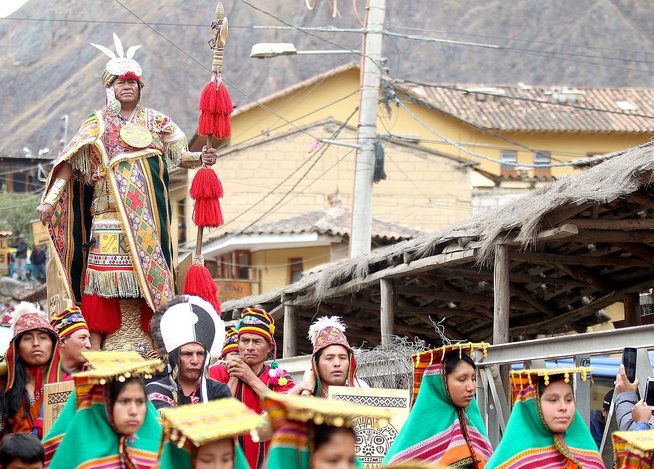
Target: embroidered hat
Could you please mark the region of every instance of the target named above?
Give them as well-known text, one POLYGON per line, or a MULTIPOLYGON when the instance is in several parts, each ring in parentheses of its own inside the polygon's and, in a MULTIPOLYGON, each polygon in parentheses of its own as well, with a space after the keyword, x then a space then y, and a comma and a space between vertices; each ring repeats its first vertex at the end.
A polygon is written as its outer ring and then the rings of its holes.
POLYGON ((274 335, 275 330, 274 319, 269 313, 262 309, 258 308, 252 308, 248 307, 242 311, 241 317, 236 327, 238 330, 238 337, 245 333, 249 333, 258 335, 264 338, 273 345, 275 344, 274 335))
POLYGON ((161 371, 166 367, 160 359, 146 360, 138 353, 133 351, 87 351, 81 353, 87 361, 90 369, 73 375, 78 405, 91 391, 94 385, 104 385, 116 380, 123 382, 129 377, 140 376, 148 380, 156 371, 161 371))
POLYGON ((55 316, 51 320, 51 324, 61 339, 63 339, 69 336, 76 331, 82 329, 89 329, 81 311, 78 307, 70 307, 55 316))
POLYGON ((458 343, 444 346, 415 354, 412 357, 414 371, 413 396, 413 400, 415 403, 423 376, 428 368, 433 365, 442 364, 445 360, 447 356, 453 353, 472 355, 474 353, 479 352, 485 358, 487 355, 487 347, 490 345, 484 341, 479 343, 458 343))
POLYGON ((235 352, 239 352, 238 345, 238 330, 234 327, 230 327, 226 332, 224 345, 220 356, 221 358, 225 357, 228 353, 235 352))
POLYGON ((351 352, 353 351, 344 333, 346 329, 345 325, 342 321, 341 317, 335 316, 330 317, 324 316, 315 321, 309 328, 308 338, 309 338, 313 347, 313 355, 326 347, 332 345, 341 345, 351 352))
POLYGON ((654 461, 654 430, 645 430, 643 431, 620 431, 612 433, 615 467, 617 469, 647 469, 653 467, 654 461))
POLYGON ((193 446, 198 447, 210 442, 230 437, 238 436, 255 431, 266 426, 267 422, 266 418, 252 410, 236 398, 230 397, 199 404, 167 408, 161 410, 162 423, 164 428, 164 438, 182 447, 186 441, 190 442, 193 446))
POLYGON ((35 304, 27 302, 22 302, 15 306, 12 315, 14 321, 13 326, 13 330, 12 341, 24 332, 34 330, 41 330, 50 333, 57 344, 59 338, 54 329, 48 320, 46 314, 35 304))
POLYGON ((377 407, 349 403, 345 406, 342 400, 325 399, 308 396, 300 396, 277 393, 270 391, 263 395, 263 408, 268 412, 271 424, 275 430, 287 420, 292 420, 300 422, 329 425, 339 427, 351 427, 354 419, 361 417, 369 418, 377 425, 381 427, 386 425, 391 416, 389 408, 377 407))

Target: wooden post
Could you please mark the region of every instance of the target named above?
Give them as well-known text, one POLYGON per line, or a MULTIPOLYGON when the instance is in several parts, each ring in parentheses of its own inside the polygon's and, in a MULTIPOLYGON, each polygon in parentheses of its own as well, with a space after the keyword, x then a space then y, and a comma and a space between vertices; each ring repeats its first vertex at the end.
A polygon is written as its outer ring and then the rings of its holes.
POLYGON ((494 345, 508 342, 509 338, 510 289, 510 277, 509 273, 510 267, 510 259, 508 247, 500 244, 496 248, 494 266, 494 297, 493 328, 493 343, 494 345))
MULTIPOLYGON (((494 301, 493 324, 493 345, 505 343, 509 341, 510 292, 510 264, 509 247, 501 244, 496 246, 494 265, 494 301)), ((510 365, 501 365, 499 368, 499 377, 505 394, 508 400, 510 395, 509 377, 510 365)), ((495 404, 499 406, 504 404, 499 402, 495 404)), ((511 402, 506 402, 508 407, 511 402)))
POLYGON ((297 355, 297 347, 296 324, 297 316, 296 318, 295 307, 285 303, 284 308, 283 342, 283 358, 289 358, 297 355))
POLYGON ((641 316, 640 301, 640 297, 639 293, 630 293, 624 295, 623 299, 624 311, 625 327, 638 326, 642 324, 641 316))
POLYGON ((381 341, 382 345, 388 345, 391 341, 391 337, 394 333, 395 308, 394 299, 394 290, 392 281, 388 279, 380 279, 381 305, 380 315, 381 327, 381 341))

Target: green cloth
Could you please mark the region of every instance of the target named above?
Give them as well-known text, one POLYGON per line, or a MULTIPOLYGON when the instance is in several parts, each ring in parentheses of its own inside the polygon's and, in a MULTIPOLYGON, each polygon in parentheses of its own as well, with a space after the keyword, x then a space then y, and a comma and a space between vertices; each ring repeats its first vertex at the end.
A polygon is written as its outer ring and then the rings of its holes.
POLYGON ((427 367, 423 375, 416 401, 408 417, 385 457, 384 464, 417 461, 455 465, 472 463, 470 447, 473 449, 477 460, 483 462, 490 458, 492 450, 475 397, 466 409, 460 409, 453 404, 447 391, 445 371, 442 362, 427 367))
MULTIPOLYGON (((104 393, 107 387, 98 385, 81 401, 77 411, 75 391, 72 393, 61 414, 42 442, 46 451, 46 461, 50 461, 49 469, 73 469, 85 464, 90 467, 120 468, 119 445, 119 435, 114 431, 108 417, 107 397, 104 393)), ((148 400, 144 423, 134 437, 129 439, 127 445, 129 455, 139 468, 149 468, 155 466, 163 431, 158 421, 157 411, 148 400)))
MULTIPOLYGON (((285 420, 285 422, 275 430, 268 453, 265 466, 266 469, 310 469, 311 450, 312 428, 311 424, 290 420, 285 420)), ((355 467, 360 468, 364 467, 360 460, 356 458, 355 463, 355 467)))
MULTIPOLYGON (((192 455, 189 449, 189 443, 180 448, 175 444, 169 441, 167 441, 164 445, 159 464, 158 469, 192 469, 192 455)), ((235 446, 235 452, 234 469, 251 469, 243 452, 239 444, 236 441, 235 446)))
POLYGON ((504 434, 499 445, 486 465, 486 469, 503 468, 566 468, 603 469, 604 465, 597 451, 596 445, 589 430, 577 411, 574 417, 572 424, 564 434, 554 434, 545 425, 540 408, 540 397, 537 384, 524 387, 518 394, 504 434))

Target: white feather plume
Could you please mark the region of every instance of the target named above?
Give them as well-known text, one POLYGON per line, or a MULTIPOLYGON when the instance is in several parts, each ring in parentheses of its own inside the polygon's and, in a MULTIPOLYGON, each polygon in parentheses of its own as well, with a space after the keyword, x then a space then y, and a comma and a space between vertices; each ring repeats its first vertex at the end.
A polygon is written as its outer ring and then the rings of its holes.
POLYGON ((118 57, 124 57, 124 51, 122 43, 120 39, 116 33, 114 31, 113 36, 114 42, 116 50, 116 53, 118 57))
POLYGON ((131 59, 133 58, 136 51, 142 47, 141 45, 136 45, 128 48, 126 55, 126 58, 131 59))
POLYGON ((315 321, 309 328, 308 337, 312 345, 314 345, 319 335, 322 330, 328 327, 333 327, 339 330, 344 333, 346 329, 346 325, 342 322, 342 318, 338 316, 323 316, 315 321))
POLYGON ((98 44, 92 43, 89 44, 91 45, 99 50, 109 57, 111 59, 116 59, 117 57, 115 53, 108 48, 104 46, 98 44))
POLYGON ((23 301, 14 306, 12 314, 11 323, 11 327, 13 328, 18 318, 24 314, 38 312, 42 314, 46 317, 44 312, 40 308, 39 304, 23 301))

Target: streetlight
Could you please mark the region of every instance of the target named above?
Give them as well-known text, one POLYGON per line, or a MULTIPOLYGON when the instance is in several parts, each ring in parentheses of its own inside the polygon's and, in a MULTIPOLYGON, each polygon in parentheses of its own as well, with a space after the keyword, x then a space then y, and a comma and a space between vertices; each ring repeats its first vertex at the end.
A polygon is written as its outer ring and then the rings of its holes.
POLYGON ((250 57, 262 59, 281 56, 300 55, 323 55, 346 54, 360 54, 362 51, 345 49, 329 50, 324 50, 298 51, 293 43, 257 43, 252 46, 250 57))

